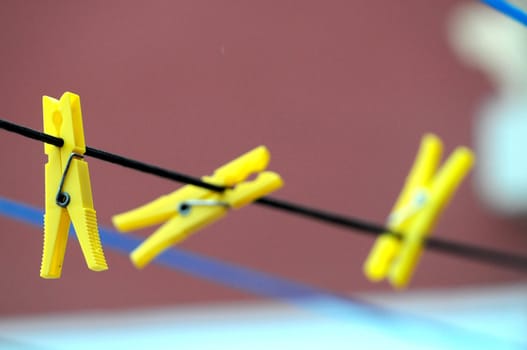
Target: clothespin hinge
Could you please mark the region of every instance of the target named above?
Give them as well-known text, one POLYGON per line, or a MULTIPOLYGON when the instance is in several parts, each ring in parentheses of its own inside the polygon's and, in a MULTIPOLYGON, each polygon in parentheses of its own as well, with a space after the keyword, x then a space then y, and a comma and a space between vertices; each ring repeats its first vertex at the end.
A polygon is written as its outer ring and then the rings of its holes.
POLYGON ((58 191, 56 197, 56 204, 64 208, 69 204, 71 198, 69 194, 70 193, 64 192, 62 191, 67 173, 69 169, 72 160, 75 158, 83 159, 84 157, 83 155, 78 153, 72 152, 69 157, 66 164, 64 171, 61 178, 58 191))
POLYGON ((185 216, 189 215, 191 211, 192 207, 199 206, 221 206, 226 208, 230 208, 230 207, 229 203, 223 201, 215 200, 190 199, 192 200, 186 200, 179 203, 177 209, 180 215, 185 216))
POLYGON ((416 190, 410 203, 395 211, 391 213, 388 219, 388 224, 391 226, 399 226, 403 222, 411 217, 420 211, 429 200, 429 195, 424 187, 416 190))

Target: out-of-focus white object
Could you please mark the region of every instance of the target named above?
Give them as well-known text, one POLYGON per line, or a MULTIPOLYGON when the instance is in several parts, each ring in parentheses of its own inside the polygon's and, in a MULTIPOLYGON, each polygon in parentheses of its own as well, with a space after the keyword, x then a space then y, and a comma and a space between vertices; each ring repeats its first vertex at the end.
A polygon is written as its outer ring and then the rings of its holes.
POLYGON ((493 208, 504 214, 519 215, 527 213, 527 98, 522 101, 512 101, 508 103, 503 101, 492 101, 484 108, 476 126, 477 147, 481 160, 477 172, 478 186, 482 198, 493 208))
POLYGON ((526 285, 511 285, 496 287, 381 294, 368 294, 366 298, 370 303, 360 302, 357 298, 335 302, 334 298, 299 298, 289 305, 282 301, 257 304, 206 305, 123 311, 97 311, 68 314, 8 317, 0 317, 0 350, 40 350, 44 349, 65 350, 112 350, 116 349, 137 350, 149 349, 251 350, 286 349, 316 350, 323 349, 340 350, 357 349, 380 350, 465 350, 469 349, 488 350, 525 350, 527 346, 526 285))
POLYGON ((456 7, 448 23, 449 37, 452 47, 464 63, 482 70, 496 87, 496 95, 486 101, 475 121, 474 133, 475 137, 475 146, 478 158, 476 169, 477 189, 482 200, 491 208, 502 214, 518 216, 527 214, 527 28, 516 22, 480 4, 470 3, 456 7))

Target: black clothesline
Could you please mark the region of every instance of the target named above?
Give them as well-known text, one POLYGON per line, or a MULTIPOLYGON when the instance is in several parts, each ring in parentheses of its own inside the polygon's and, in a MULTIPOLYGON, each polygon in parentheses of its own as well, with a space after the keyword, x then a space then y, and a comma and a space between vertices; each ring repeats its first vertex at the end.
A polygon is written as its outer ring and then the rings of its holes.
MULTIPOLYGON (((376 236, 383 234, 389 234, 399 239, 403 239, 403 235, 397 232, 393 232, 385 226, 363 220, 286 201, 272 197, 267 196, 257 199, 254 203, 338 226, 353 230, 354 232, 376 236)), ((431 249, 447 254, 519 271, 527 272, 527 256, 518 255, 489 248, 431 237, 423 240, 423 244, 426 248, 431 249)), ((229 187, 219 186, 205 182, 198 178, 163 168, 102 150, 86 146, 85 155, 101 160, 178 182, 192 185, 217 192, 224 192, 229 187)), ((64 141, 60 138, 4 120, 0 118, 0 128, 20 135, 59 147, 63 147, 64 141)))

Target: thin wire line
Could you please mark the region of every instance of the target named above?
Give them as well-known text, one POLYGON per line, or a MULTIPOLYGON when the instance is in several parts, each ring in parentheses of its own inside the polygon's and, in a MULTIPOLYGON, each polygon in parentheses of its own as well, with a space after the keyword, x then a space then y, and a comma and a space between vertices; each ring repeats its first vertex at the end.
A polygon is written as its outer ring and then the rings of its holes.
MULTIPOLYGON (((403 238, 401 233, 392 232, 384 226, 359 219, 305 206, 271 197, 262 197, 254 202, 257 204, 342 227, 355 230, 359 233, 377 236, 381 234, 389 234, 399 239, 403 238)), ((461 257, 486 263, 527 272, 527 256, 522 256, 487 248, 435 238, 424 239, 425 246, 430 249, 461 257)), ((221 192, 228 188, 207 183, 198 178, 169 170, 115 154, 89 147, 86 147, 85 155, 122 166, 176 181, 208 189, 217 192, 221 192)), ((60 147, 64 144, 63 139, 0 119, 0 128, 33 139, 60 147)))
POLYGON ((63 147, 64 143, 63 139, 52 136, 20 125, 12 123, 6 120, 0 119, 0 128, 4 129, 11 132, 16 133, 23 136, 57 146, 58 147, 63 147))
POLYGON ((205 182, 198 178, 162 168, 160 167, 142 162, 115 154, 89 147, 86 147, 86 151, 85 155, 88 156, 136 170, 179 182, 189 184, 211 190, 217 192, 222 192, 227 188, 223 186, 219 186, 205 182))
MULTIPOLYGON (((86 147, 85 155, 108 162, 116 164, 143 172, 153 174, 165 178, 180 182, 189 184, 208 189, 213 191, 220 192, 225 191, 225 187, 215 185, 204 182, 197 178, 162 168, 118 155, 89 147, 86 147)), ((33 139, 37 140, 60 147, 64 146, 64 140, 60 138, 22 126, 13 123, 0 118, 0 128, 33 139)))

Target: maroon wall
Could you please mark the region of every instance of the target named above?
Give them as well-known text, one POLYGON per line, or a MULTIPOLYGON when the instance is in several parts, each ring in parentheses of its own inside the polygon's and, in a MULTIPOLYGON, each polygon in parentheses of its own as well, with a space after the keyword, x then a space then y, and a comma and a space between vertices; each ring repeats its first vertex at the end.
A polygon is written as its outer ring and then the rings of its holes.
MULTIPOLYGON (((59 96, 67 90, 81 95, 87 144, 196 175, 203 174, 259 144, 266 144, 272 152, 271 168, 281 173, 287 184, 276 196, 379 222, 384 221, 408 171, 423 133, 433 131, 444 139, 448 153, 458 144, 470 144, 473 115, 482 99, 493 92, 483 76, 463 68, 449 51, 445 38, 445 18, 456 1, 406 1, 403 8, 398 2, 352 1, 148 1, 36 2, 3 0, 0 15, 0 85, 1 96, 0 116, 42 130, 41 95, 59 96)), ((43 312, 96 308, 116 308, 193 302, 247 299, 251 296, 154 265, 137 272, 125 257, 106 249, 111 270, 97 274, 86 269, 77 242, 69 241, 62 279, 53 281, 39 279, 42 231, 2 217, 0 221, 0 314, 43 312)), ((343 293, 388 289, 386 284, 372 285, 362 276, 361 266, 373 239, 252 205, 232 215, 183 243, 185 249, 343 293)), ((438 236, 521 252, 527 247, 526 227, 495 217, 478 203, 469 177, 438 224, 438 236)), ((110 226, 112 215, 148 201, 178 187, 173 183, 89 158, 95 202, 100 224, 110 226)), ((3 166, 0 184, 0 195, 36 206, 43 206, 43 171, 46 158, 39 143, 1 132, 0 156, 3 166)), ((524 275, 428 251, 424 257, 411 288, 475 285, 524 280, 524 275)))

